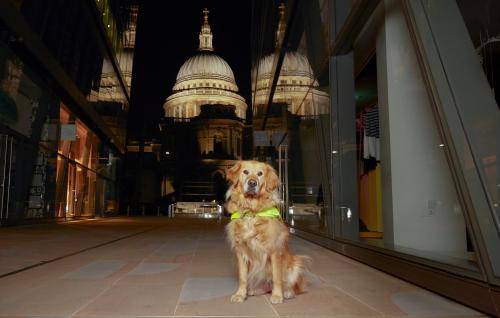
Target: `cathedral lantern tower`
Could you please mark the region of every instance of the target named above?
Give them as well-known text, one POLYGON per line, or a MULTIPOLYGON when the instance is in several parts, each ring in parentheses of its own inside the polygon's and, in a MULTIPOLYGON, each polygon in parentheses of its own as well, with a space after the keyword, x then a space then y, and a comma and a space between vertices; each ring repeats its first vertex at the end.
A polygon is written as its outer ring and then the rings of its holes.
POLYGON ((212 42, 213 38, 213 37, 210 26, 208 22, 208 18, 209 10, 205 8, 203 11, 204 17, 204 23, 203 23, 201 31, 199 35, 199 50, 202 51, 214 51, 212 42))

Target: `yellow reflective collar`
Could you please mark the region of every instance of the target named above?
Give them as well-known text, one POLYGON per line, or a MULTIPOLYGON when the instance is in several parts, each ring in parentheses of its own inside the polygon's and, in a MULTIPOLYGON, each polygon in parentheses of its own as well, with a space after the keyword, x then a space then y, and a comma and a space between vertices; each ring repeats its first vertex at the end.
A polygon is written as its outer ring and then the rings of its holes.
MULTIPOLYGON (((280 212, 279 211, 276 207, 272 207, 261 211, 255 214, 256 217, 262 217, 277 218, 281 218, 280 212)), ((231 214, 231 220, 238 219, 248 214, 249 213, 245 213, 241 214, 241 213, 236 211, 231 214)))

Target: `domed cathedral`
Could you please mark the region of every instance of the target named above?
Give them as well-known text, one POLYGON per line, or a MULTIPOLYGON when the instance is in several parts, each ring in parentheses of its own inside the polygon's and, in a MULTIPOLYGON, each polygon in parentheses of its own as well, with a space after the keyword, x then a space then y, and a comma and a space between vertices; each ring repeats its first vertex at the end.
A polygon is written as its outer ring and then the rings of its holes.
MULTIPOLYGON (((318 89, 319 85, 314 73, 309 62, 308 58, 298 51, 288 51, 285 54, 272 102, 275 104, 287 105, 287 111, 294 115, 301 117, 315 116, 328 113, 329 111, 329 95, 325 92, 318 89)), ((275 62, 276 54, 271 54, 262 58, 252 69, 252 92, 253 112, 257 125, 259 122, 258 118, 263 115, 267 106, 267 99, 272 81, 273 71, 273 66, 275 62)), ((281 4, 279 9, 280 19, 276 33, 275 48, 280 48, 285 26, 285 5, 281 4)))
POLYGON ((163 105, 165 116, 161 124, 162 138, 162 148, 163 184, 173 184, 177 201, 224 200, 225 170, 243 157, 243 143, 247 105, 245 99, 238 94, 238 89, 232 69, 224 59, 214 53, 213 36, 209 22, 209 11, 204 8, 202 25, 199 37, 199 45, 198 54, 188 59, 180 68, 171 94, 163 105))
POLYGON ((198 115, 201 110, 201 105, 212 104, 216 104, 234 106, 236 115, 241 119, 245 119, 247 105, 244 98, 238 94, 238 89, 232 69, 225 60, 214 53, 213 42, 213 35, 208 20, 209 11, 205 8, 204 12, 204 19, 199 36, 199 53, 186 61, 181 67, 177 75, 176 82, 173 88, 173 94, 168 97, 164 105, 165 117, 184 118, 192 118, 198 115))

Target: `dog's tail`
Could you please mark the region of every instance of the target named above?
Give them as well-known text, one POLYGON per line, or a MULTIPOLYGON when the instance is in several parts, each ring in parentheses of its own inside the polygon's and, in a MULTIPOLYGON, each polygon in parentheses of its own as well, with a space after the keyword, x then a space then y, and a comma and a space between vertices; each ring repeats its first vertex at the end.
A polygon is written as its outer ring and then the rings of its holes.
POLYGON ((310 276, 311 270, 312 258, 306 255, 293 255, 293 262, 288 274, 288 281, 294 286, 294 290, 296 294, 304 292, 307 284, 308 279, 306 278, 310 276))

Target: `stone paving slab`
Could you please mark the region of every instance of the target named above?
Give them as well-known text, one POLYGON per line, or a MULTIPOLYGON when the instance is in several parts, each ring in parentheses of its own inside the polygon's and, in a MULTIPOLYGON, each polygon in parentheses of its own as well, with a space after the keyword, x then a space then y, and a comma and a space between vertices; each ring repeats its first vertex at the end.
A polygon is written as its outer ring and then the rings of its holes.
POLYGON ((46 318, 79 317, 105 318, 128 317, 380 317, 483 317, 480 313, 309 242, 293 236, 290 246, 292 252, 311 255, 313 262, 308 291, 279 305, 271 305, 269 295, 251 296, 242 304, 232 304, 229 299, 236 287, 237 280, 233 257, 224 238, 224 224, 214 220, 147 218, 118 218, 69 224, 47 225, 0 229, 0 249, 0 270, 19 269, 29 264, 74 253, 75 254, 0 278, 0 317, 42 317, 46 318))

